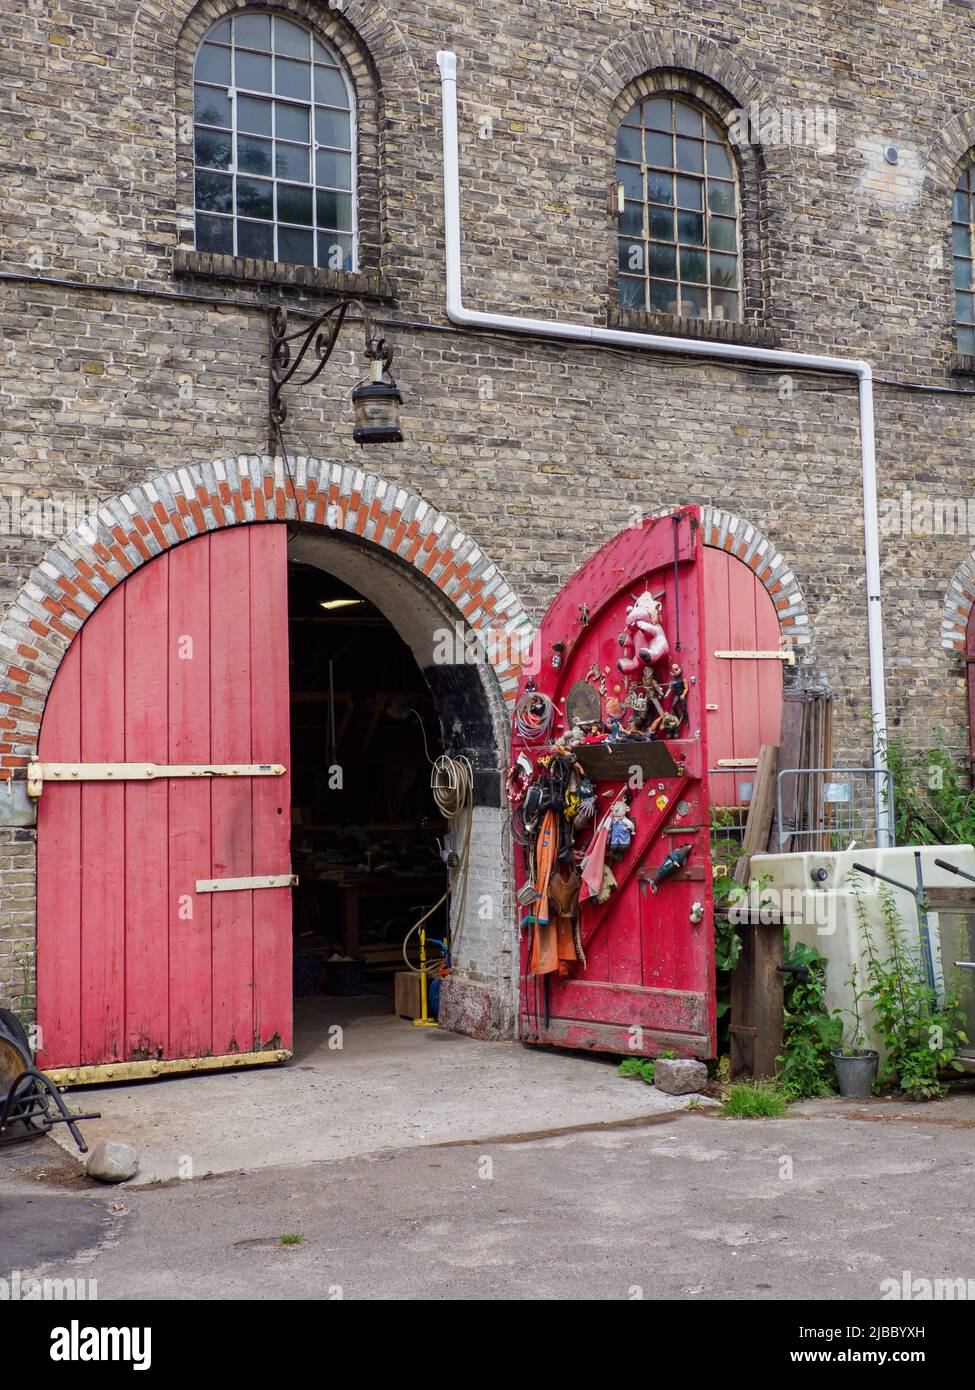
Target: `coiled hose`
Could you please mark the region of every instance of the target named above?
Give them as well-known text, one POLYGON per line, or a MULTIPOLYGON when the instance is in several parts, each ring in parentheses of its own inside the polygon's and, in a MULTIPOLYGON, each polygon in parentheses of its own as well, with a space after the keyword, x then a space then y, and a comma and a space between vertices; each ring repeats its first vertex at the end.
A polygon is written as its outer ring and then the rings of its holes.
MULTIPOLYGON (((453 823, 466 815, 463 845, 451 879, 442 896, 411 927, 403 941, 403 959, 408 969, 414 973, 430 976, 440 969, 441 960, 426 961, 425 965, 414 965, 408 957, 407 950, 411 938, 452 894, 457 883, 461 881, 459 904, 454 916, 459 931, 465 909, 474 804, 473 791, 473 770, 467 758, 441 755, 431 763, 431 791, 438 810, 445 819, 453 823)), ((455 951, 455 942, 450 933, 450 923, 448 918, 448 937, 451 953, 455 951)))

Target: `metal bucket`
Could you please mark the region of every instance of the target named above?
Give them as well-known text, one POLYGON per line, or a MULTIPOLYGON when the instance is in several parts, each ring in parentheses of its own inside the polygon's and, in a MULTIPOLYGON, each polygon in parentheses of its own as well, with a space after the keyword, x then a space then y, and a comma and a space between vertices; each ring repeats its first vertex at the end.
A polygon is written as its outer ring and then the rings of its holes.
POLYGON ((867 1099, 872 1096, 872 1084, 877 1075, 879 1063, 879 1052, 867 1050, 853 1055, 846 1055, 838 1051, 832 1052, 840 1093, 844 1098, 867 1099))

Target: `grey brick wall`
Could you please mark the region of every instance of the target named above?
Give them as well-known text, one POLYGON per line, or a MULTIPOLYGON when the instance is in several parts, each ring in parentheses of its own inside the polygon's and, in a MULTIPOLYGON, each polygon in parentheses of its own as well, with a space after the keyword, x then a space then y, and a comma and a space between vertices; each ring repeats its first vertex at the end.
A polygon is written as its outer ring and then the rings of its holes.
MULTIPOLYGON (((444 315, 438 47, 456 47, 460 62, 465 295, 473 306, 602 324, 611 320, 613 113, 643 76, 677 64, 724 93, 724 104, 822 108, 836 114, 836 153, 771 144, 755 153, 752 329, 788 348, 863 356, 876 365, 880 497, 969 497, 971 401, 887 383, 966 388, 952 355, 949 193, 975 131, 975 16, 957 3, 815 4, 747 0, 722 12, 703 0, 474 6, 395 0, 382 8, 351 0, 339 11, 297 0, 372 65, 378 128, 371 146, 379 232, 365 292, 395 338, 406 443, 370 451, 366 466, 434 503, 495 561, 534 619, 583 559, 630 519, 673 502, 710 501, 760 528, 795 573, 809 612, 807 661, 825 669, 839 696, 836 756, 861 762, 869 745, 856 392, 843 380, 757 371, 451 330, 444 315)), ((167 469, 265 450, 267 304, 312 309, 328 303, 328 276, 291 286, 256 265, 239 281, 189 255, 181 33, 206 13, 186 0, 25 1, 0 13, 1 272, 7 277, 0 313, 0 402, 4 423, 0 497, 90 507, 167 469)), ((883 563, 891 724, 920 744, 941 724, 960 747, 966 723, 963 664, 940 644, 945 594, 975 542, 958 534, 886 536, 883 563)), ((357 465, 347 394, 360 374, 351 334, 314 390, 291 400, 289 451, 357 465)), ((33 912, 16 877, 33 850, 20 831, 0 830, 0 859, 21 866, 4 881, 0 906, 0 987, 13 990, 12 946, 30 938, 33 912)), ((0 526, 0 618, 53 540, 0 526)))

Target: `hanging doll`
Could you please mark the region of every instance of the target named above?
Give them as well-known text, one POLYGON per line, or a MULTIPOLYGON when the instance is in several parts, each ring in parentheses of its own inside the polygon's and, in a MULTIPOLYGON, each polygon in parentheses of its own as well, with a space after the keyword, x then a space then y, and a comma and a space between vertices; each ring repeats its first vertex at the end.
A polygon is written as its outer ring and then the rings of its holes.
POLYGON ((671 679, 666 688, 671 698, 670 713, 677 721, 676 728, 680 728, 687 719, 687 710, 688 683, 679 664, 674 663, 671 667, 671 679))
POLYGON ((643 666, 651 666, 663 659, 669 652, 669 644, 661 624, 662 604, 648 591, 638 597, 633 596, 633 604, 626 609, 626 625, 619 638, 620 644, 624 646, 625 654, 616 664, 620 672, 628 675, 643 666))
POLYGON ((610 809, 610 822, 607 849, 608 856, 615 858, 620 857, 631 846, 635 825, 629 814, 632 796, 626 790, 610 809))

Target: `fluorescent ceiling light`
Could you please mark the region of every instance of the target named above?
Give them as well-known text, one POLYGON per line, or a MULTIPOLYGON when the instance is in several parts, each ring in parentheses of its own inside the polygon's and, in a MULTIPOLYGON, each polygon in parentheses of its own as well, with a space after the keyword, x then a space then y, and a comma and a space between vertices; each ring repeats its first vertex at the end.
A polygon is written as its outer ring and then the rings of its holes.
POLYGON ((321 601, 320 606, 324 609, 329 611, 362 604, 364 600, 360 598, 340 598, 329 600, 321 601))

